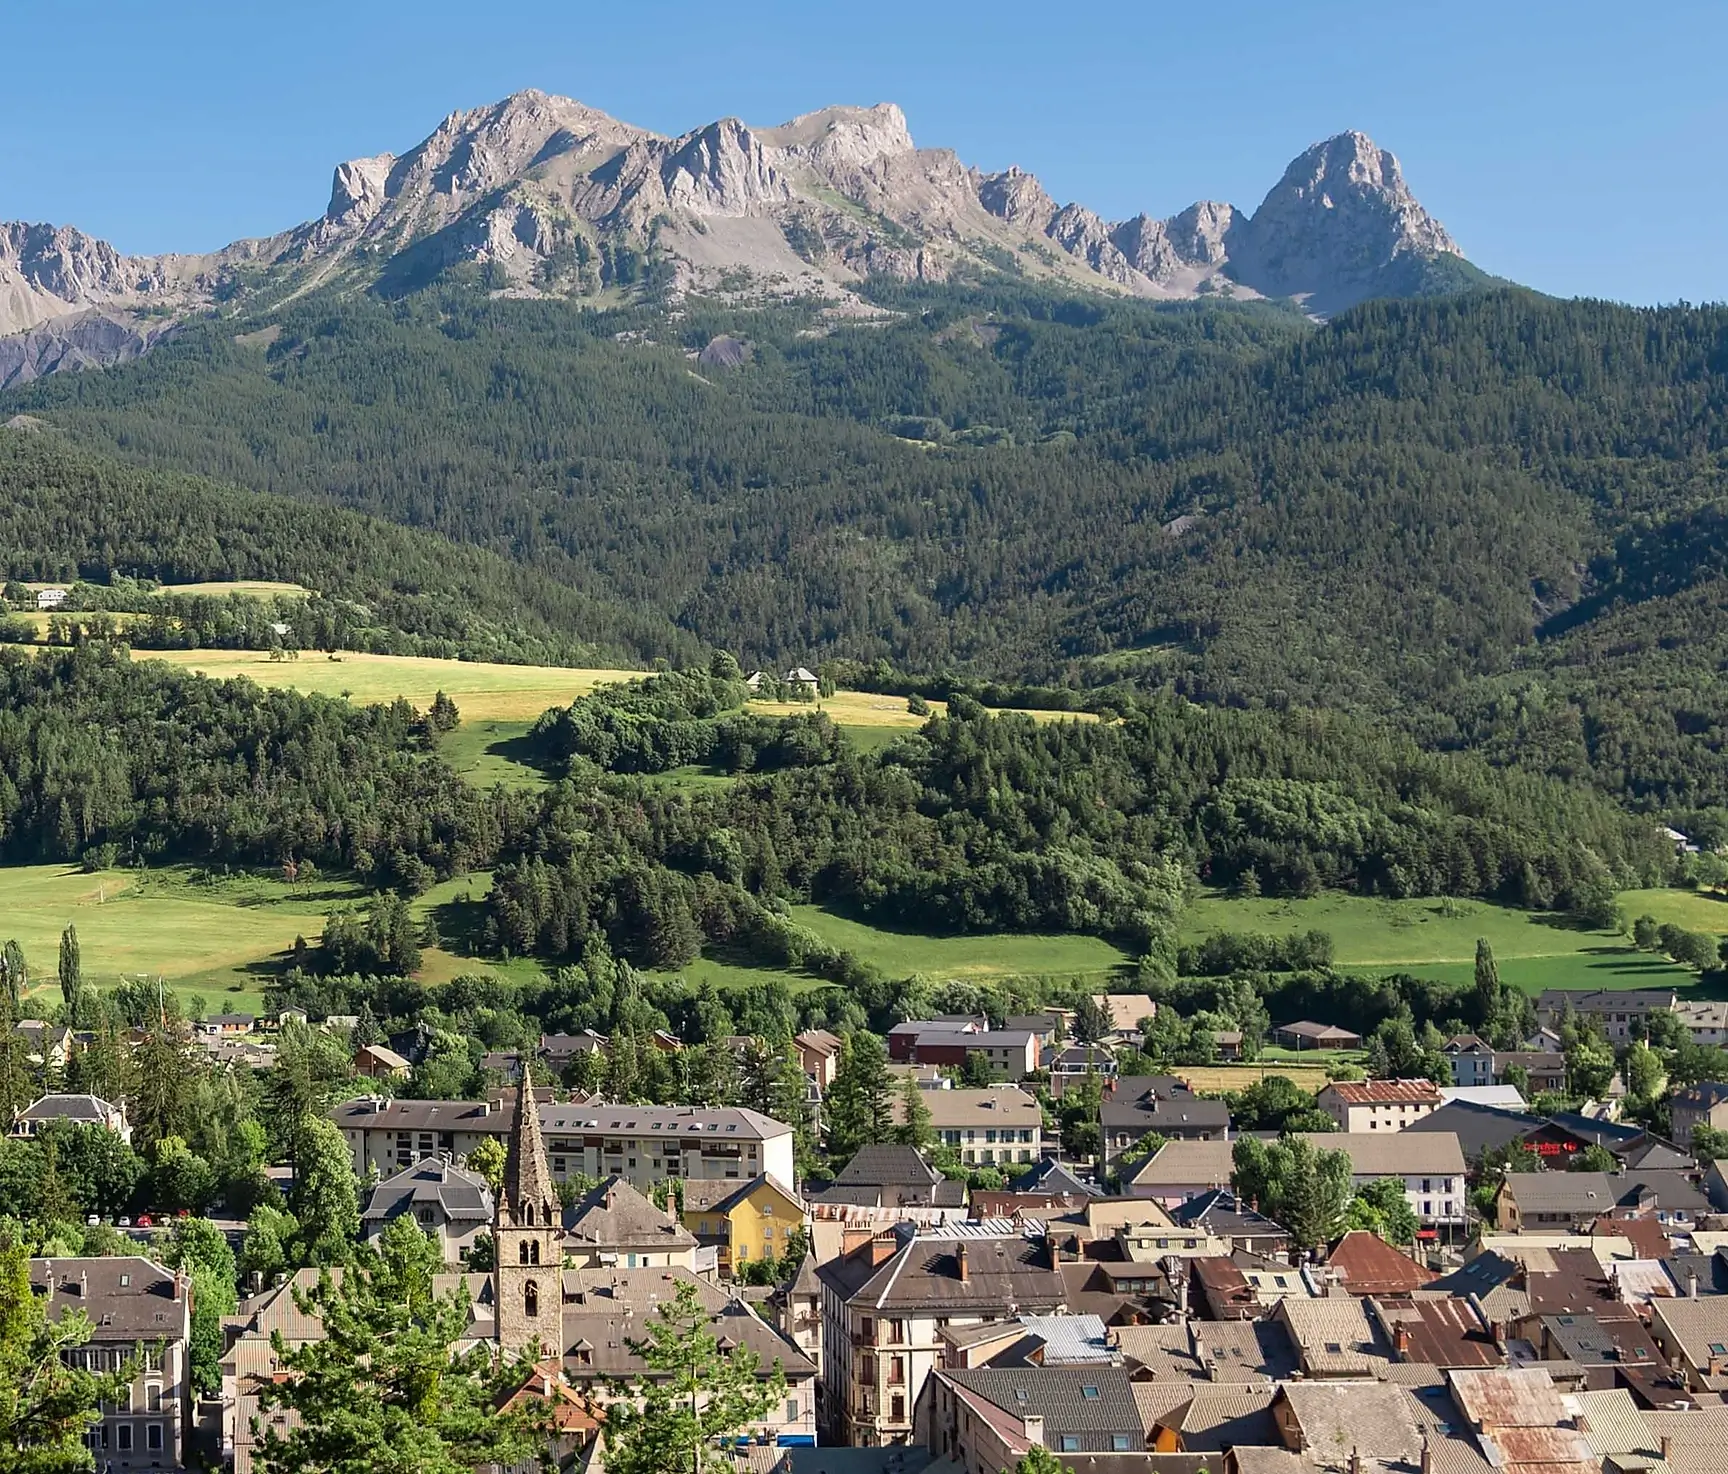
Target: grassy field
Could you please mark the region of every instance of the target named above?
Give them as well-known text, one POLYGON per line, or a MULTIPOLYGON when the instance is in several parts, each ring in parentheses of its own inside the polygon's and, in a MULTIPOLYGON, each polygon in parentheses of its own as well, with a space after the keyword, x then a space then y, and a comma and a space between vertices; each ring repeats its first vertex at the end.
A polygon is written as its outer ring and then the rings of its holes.
POLYGON ((1289 1079, 1305 1092, 1316 1093, 1328 1083, 1324 1067, 1290 1064, 1281 1059, 1268 1058, 1254 1063, 1173 1068, 1171 1073, 1194 1090, 1202 1092, 1231 1092, 1241 1090, 1269 1075, 1278 1075, 1289 1079))
POLYGON ((934 936, 889 930, 857 921, 818 906, 794 906, 793 917, 832 944, 849 950, 892 977, 921 973, 940 979, 980 980, 1015 975, 1086 976, 1106 981, 1130 960, 1121 950, 1099 938, 1069 934, 993 934, 934 936))
POLYGON ((533 725, 532 721, 466 720, 439 740, 439 753, 457 772, 477 787, 488 789, 500 783, 512 788, 531 788, 544 786, 552 781, 552 775, 531 763, 526 750, 527 735, 533 725))
MULTIPOLYGON (((864 692, 841 691, 816 703, 752 700, 747 708, 755 714, 788 716, 805 715, 819 709, 825 712, 841 727, 914 730, 923 725, 926 717, 912 714, 908 709, 906 698, 864 692)), ((1090 713, 1029 710, 1022 713, 1040 721, 1071 719, 1093 721, 1098 717, 1090 713)), ((934 714, 946 714, 946 702, 934 701, 929 703, 934 714)))
POLYGON ((125 974, 161 975, 179 992, 202 994, 212 1010, 259 1008, 265 979, 288 954, 298 934, 315 940, 322 930, 323 912, 314 893, 295 895, 285 884, 274 903, 256 904, 228 889, 195 887, 177 872, 110 872, 91 874, 60 864, 0 868, 0 933, 21 943, 37 989, 55 990, 60 934, 68 924, 77 926, 83 974, 96 986, 113 985, 125 974))
POLYGON ((424 710, 441 689, 456 702, 465 724, 490 721, 530 723, 550 707, 566 705, 604 683, 630 679, 637 672, 528 666, 350 653, 333 658, 308 651, 295 660, 271 660, 265 651, 137 651, 135 658, 160 659, 216 677, 246 676, 261 685, 345 697, 361 704, 389 702, 400 696, 424 710))
MULTIPOLYGON (((1622 935, 1579 928, 1562 919, 1483 903, 1416 899, 1397 901, 1332 893, 1305 901, 1202 896, 1183 919, 1183 940, 1195 940, 1217 929, 1281 934, 1317 929, 1332 935, 1338 965, 1365 971, 1399 971, 1458 982, 1473 976, 1476 940, 1485 937, 1493 947, 1502 979, 1534 993, 1546 988, 1603 988, 1653 986, 1697 987, 1697 974, 1633 949, 1622 935)), ((1664 907, 1675 908, 1674 920, 1684 913, 1696 929, 1728 928, 1728 908, 1712 928, 1694 910, 1718 904, 1685 892, 1628 892, 1621 900, 1629 917, 1664 907)))

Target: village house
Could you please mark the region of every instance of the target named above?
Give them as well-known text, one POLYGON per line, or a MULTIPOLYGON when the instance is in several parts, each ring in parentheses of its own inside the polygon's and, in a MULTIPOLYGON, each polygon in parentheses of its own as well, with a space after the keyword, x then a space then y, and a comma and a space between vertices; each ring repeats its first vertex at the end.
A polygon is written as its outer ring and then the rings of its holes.
POLYGON ((1106 1163, 1152 1134, 1171 1139, 1225 1142, 1229 1138, 1230 1114, 1225 1102, 1199 1098, 1173 1076, 1128 1076, 1106 1083, 1099 1112, 1106 1163))
POLYGON ((1400 1079, 1329 1083, 1318 1093, 1315 1103, 1317 1108, 1334 1119, 1343 1133, 1399 1132, 1444 1104, 1438 1087, 1430 1080, 1400 1079))
MULTIPOLYGON (((984 1088, 958 1088, 923 1092, 921 1098, 930 1115, 930 1125, 936 1142, 954 1149, 966 1165, 1001 1166, 1016 1164, 1028 1166, 1041 1159, 1043 1146, 1043 1113, 1036 1097, 1015 1086, 1003 1085, 984 1088)), ((896 1099, 894 1109, 897 1121, 904 1116, 903 1103, 896 1099)))
POLYGON ((1645 1031, 1645 1020, 1653 1013, 1675 1013, 1679 1004, 1678 994, 1671 988, 1609 990, 1546 989, 1539 995, 1536 1005, 1537 1020, 1545 1027, 1557 1028, 1568 1012, 1592 1018, 1601 1024, 1608 1040, 1618 1045, 1645 1031))
MULTIPOLYGON (((611 1177, 589 1189, 564 1210, 562 1248, 564 1264, 577 1268, 662 1268, 699 1269, 697 1237, 671 1214, 620 1177, 611 1177)), ((687 1186, 724 1187, 726 1183, 687 1184, 687 1186)))
POLYGON ((1278 1027, 1274 1031, 1274 1042, 1284 1047, 1297 1050, 1311 1049, 1350 1050, 1360 1049, 1363 1042, 1361 1036, 1336 1026, 1309 1021, 1301 1021, 1278 1027))
POLYGON ((51 1323, 74 1311, 89 1317, 93 1335, 75 1354, 79 1365, 95 1373, 114 1372, 133 1362, 137 1373, 117 1403, 102 1406, 100 1419, 84 1437, 98 1467, 122 1474, 135 1470, 176 1469, 184 1466, 192 1417, 190 1366, 192 1291, 190 1278, 139 1256, 31 1259, 30 1279, 51 1323))
POLYGON ((1728 1130, 1728 1083, 1708 1081, 1693 1084, 1675 1092, 1669 1099, 1671 1131, 1674 1140, 1681 1147, 1690 1148, 1694 1131, 1700 1125, 1719 1130, 1728 1130))
POLYGON ((1056 1314, 1069 1302, 1068 1284, 1043 1240, 1012 1232, 918 1231, 906 1223, 881 1234, 864 1230, 853 1236, 845 1253, 816 1270, 823 1287, 824 1424, 828 1441, 867 1447, 914 1442, 914 1408, 941 1356, 939 1331, 1029 1313, 1056 1314))
POLYGON ((842 1042, 839 1037, 827 1030, 818 1029, 806 1031, 796 1036, 793 1042, 798 1052, 800 1065, 807 1078, 814 1082, 819 1098, 833 1082, 842 1048, 842 1042))
POLYGON ((489 1229, 494 1210, 493 1195, 482 1177, 437 1156, 417 1162, 379 1181, 369 1192, 361 1217, 362 1231, 367 1240, 375 1243, 392 1220, 406 1215, 438 1243, 446 1265, 459 1265, 479 1234, 489 1229))
POLYGON ((807 1217, 804 1201, 788 1186, 764 1174, 745 1182, 688 1181, 681 1184, 680 1212, 683 1226, 701 1246, 715 1250, 717 1268, 722 1277, 734 1277, 749 1260, 782 1259, 794 1248, 807 1217))
POLYGON ((987 1021, 971 1019, 910 1021, 896 1026, 887 1036, 889 1058, 896 1062, 962 1067, 970 1055, 981 1056, 992 1078, 1015 1082, 1040 1068, 1039 1036, 1031 1030, 990 1030, 987 1021))
POLYGON ((407 1059, 384 1045, 362 1045, 354 1054, 353 1065, 356 1074, 365 1078, 376 1079, 405 1079, 410 1075, 412 1067, 407 1059))
POLYGON ((105 1127, 129 1145, 133 1134, 123 1105, 109 1102, 92 1094, 61 1094, 44 1095, 22 1110, 11 1124, 8 1134, 13 1137, 26 1138, 35 1136, 50 1122, 63 1121, 76 1125, 93 1125, 105 1127))
POLYGON ((36 592, 35 599, 36 608, 40 611, 50 611, 59 609, 64 606, 68 598, 68 589, 55 587, 41 589, 36 592))
POLYGON ((1091 1076, 1104 1080, 1114 1080, 1119 1072, 1115 1054, 1101 1044, 1069 1045, 1048 1056, 1047 1067, 1050 1078, 1050 1094, 1058 1100, 1067 1089, 1091 1076))
POLYGON ((1452 1074, 1454 1085, 1460 1087, 1484 1086, 1493 1084, 1493 1050, 1491 1045, 1474 1034, 1461 1034, 1447 1040, 1442 1048, 1452 1074))
MULTIPOLYGON (((746 1180, 763 1172, 789 1183, 794 1175, 792 1129, 753 1110, 731 1108, 706 1110, 685 1106, 615 1106, 587 1103, 544 1104, 541 1117, 555 1181, 579 1174, 599 1178, 618 1174, 642 1190, 669 1178, 746 1180)), ((330 1115, 350 1146, 357 1175, 387 1173, 439 1152, 463 1162, 481 1141, 507 1139, 511 1114, 504 1103, 391 1099, 368 1096, 339 1104, 330 1115)))
POLYGON ((1466 1167, 1457 1137, 1449 1133, 1411 1131, 1400 1133, 1301 1133, 1316 1149, 1342 1151, 1351 1159, 1353 1181, 1357 1187, 1386 1178, 1402 1180, 1411 1210, 1416 1214, 1424 1237, 1435 1237, 1441 1230, 1454 1231, 1465 1226, 1468 1206, 1465 1181, 1466 1167))

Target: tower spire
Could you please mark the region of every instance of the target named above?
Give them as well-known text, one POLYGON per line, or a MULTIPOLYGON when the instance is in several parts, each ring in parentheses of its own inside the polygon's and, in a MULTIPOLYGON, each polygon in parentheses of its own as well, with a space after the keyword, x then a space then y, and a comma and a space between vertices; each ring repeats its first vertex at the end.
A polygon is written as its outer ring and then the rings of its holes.
POLYGON ((524 1062, 498 1205, 501 1221, 518 1226, 542 1226, 557 1223, 557 1195, 543 1143, 540 1120, 528 1064, 524 1062))

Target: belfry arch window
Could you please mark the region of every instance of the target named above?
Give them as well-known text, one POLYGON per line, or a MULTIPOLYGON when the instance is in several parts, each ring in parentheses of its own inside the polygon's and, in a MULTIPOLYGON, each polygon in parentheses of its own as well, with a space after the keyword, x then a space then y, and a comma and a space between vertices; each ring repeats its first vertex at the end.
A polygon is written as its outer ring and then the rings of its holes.
POLYGON ((539 1305, 539 1295, 537 1282, 530 1280, 523 1285, 523 1310, 526 1317, 533 1319, 538 1317, 539 1305))

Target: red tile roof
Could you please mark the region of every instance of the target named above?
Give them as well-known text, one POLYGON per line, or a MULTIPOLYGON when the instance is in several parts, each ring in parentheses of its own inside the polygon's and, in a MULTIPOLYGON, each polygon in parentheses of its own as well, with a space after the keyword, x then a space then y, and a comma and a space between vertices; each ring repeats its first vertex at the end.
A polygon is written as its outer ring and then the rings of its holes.
POLYGON ((1330 1087, 1345 1104, 1439 1104, 1441 1100, 1438 1086, 1430 1080, 1373 1080, 1362 1082, 1336 1082, 1330 1087))

